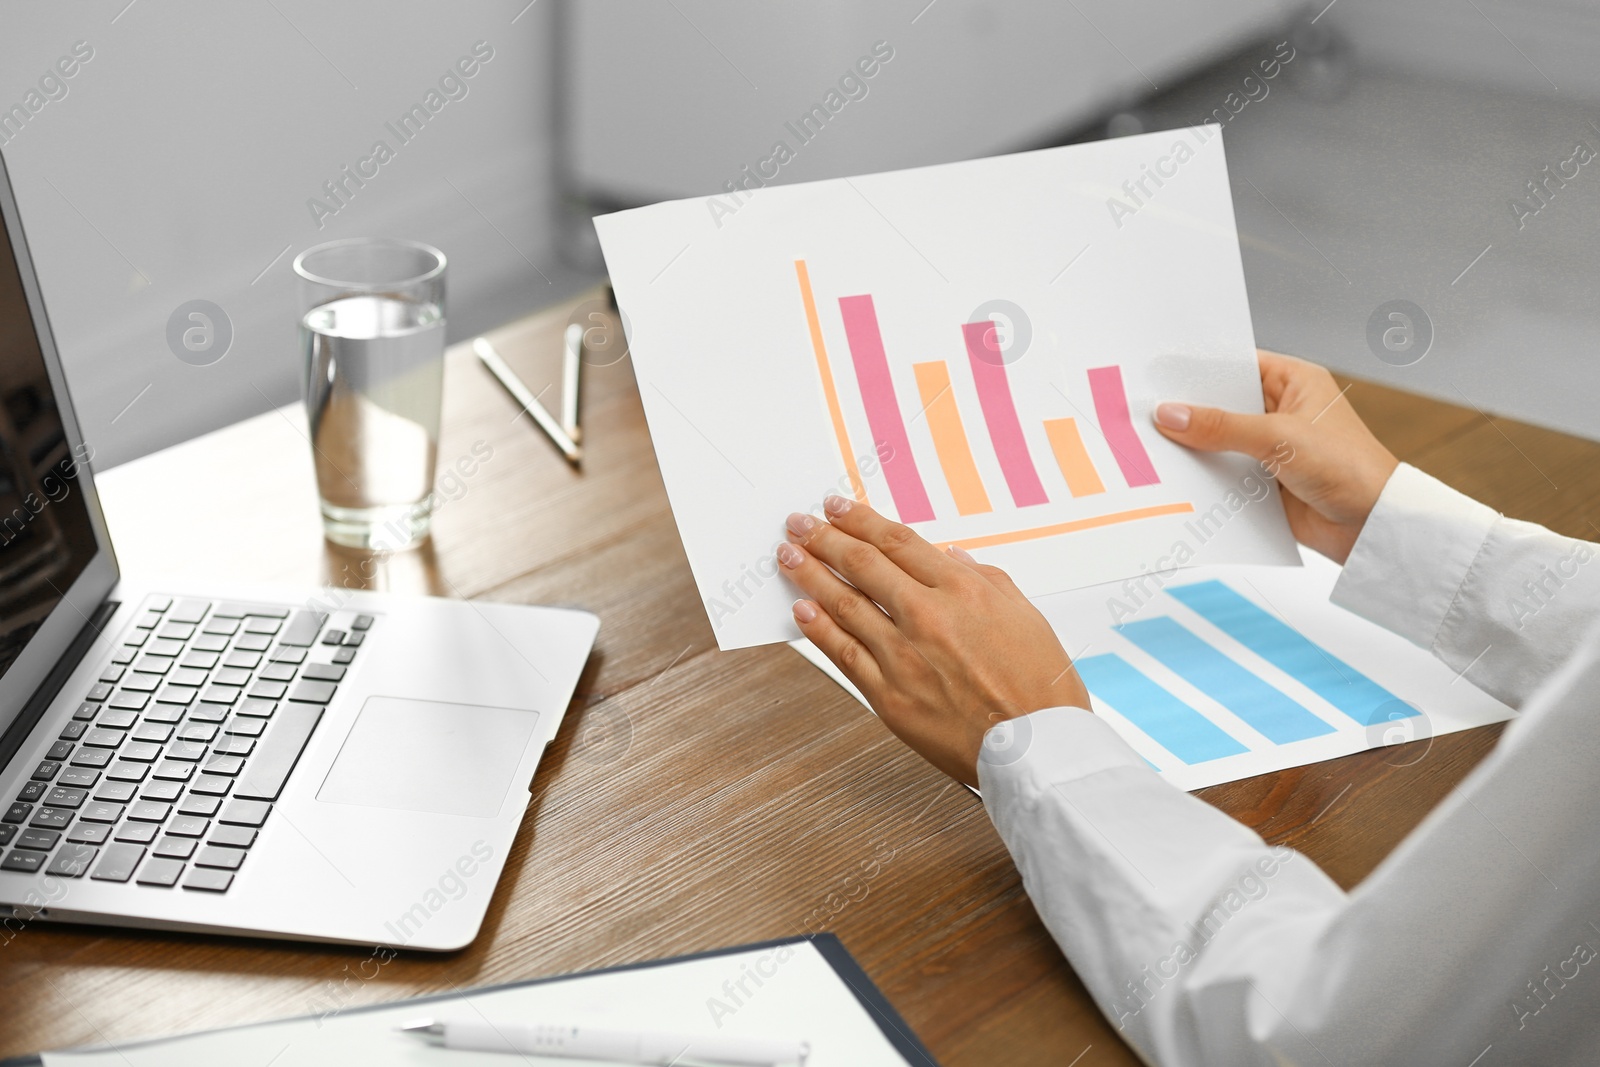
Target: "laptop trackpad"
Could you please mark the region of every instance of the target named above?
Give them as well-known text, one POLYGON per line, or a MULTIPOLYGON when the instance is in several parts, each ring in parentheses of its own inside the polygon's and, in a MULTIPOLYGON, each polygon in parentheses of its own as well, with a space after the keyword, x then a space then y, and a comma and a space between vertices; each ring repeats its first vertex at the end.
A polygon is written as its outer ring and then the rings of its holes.
POLYGON ((325 802, 486 818, 496 816, 540 717, 535 711, 374 696, 367 699, 316 797, 325 802))

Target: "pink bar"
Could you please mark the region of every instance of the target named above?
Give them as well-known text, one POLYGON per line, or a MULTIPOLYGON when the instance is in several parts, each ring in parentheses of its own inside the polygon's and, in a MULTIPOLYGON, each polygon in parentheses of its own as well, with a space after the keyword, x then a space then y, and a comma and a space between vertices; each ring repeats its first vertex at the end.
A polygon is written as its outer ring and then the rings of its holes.
POLYGON ((976 389, 991 441, 1015 504, 1022 507, 1047 503, 1048 499, 1031 458, 1016 411, 997 337, 996 328, 992 321, 963 324, 962 328, 976 389))
POLYGON ((1161 483, 1145 449, 1132 424, 1120 367, 1108 366, 1088 369, 1088 379, 1100 427, 1130 488, 1161 483))
POLYGON ((891 377, 871 295, 839 297, 840 309, 861 395, 875 446, 881 456, 887 446, 888 456, 882 460, 882 468, 900 521, 904 523, 924 522, 935 517, 913 455, 891 377))

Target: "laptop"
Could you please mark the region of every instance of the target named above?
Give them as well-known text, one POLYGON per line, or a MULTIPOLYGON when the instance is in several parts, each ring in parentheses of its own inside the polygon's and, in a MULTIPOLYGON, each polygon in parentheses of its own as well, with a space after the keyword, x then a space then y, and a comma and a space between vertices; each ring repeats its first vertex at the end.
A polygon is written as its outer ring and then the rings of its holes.
POLYGON ((586 612, 329 589, 286 590, 197 582, 182 588, 146 587, 121 575, 96 494, 87 447, 67 391, 4 165, 0 160, 0 789, 0 924, 9 940, 30 923, 56 921, 274 937, 446 951, 466 946, 477 933, 525 811, 540 756, 557 731, 595 639, 599 620, 586 612))

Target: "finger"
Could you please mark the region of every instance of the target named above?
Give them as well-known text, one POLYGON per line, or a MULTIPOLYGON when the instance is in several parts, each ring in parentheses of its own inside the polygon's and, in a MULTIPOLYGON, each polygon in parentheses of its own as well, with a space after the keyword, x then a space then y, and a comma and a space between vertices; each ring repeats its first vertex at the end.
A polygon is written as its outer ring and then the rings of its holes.
POLYGON ((792 538, 805 547, 807 552, 838 573, 847 582, 879 604, 892 615, 902 615, 906 609, 908 597, 928 591, 921 583, 909 575, 874 546, 849 534, 827 522, 801 512, 790 515, 787 526, 792 538))
POLYGON ((793 606, 793 616, 802 633, 820 649, 861 692, 874 707, 878 707, 883 685, 883 672, 876 659, 865 645, 836 622, 812 600, 798 600, 793 606))
POLYGON ((830 524, 871 545, 906 573, 923 584, 933 586, 952 575, 949 558, 907 526, 884 517, 869 506, 839 495, 831 495, 824 500, 824 509, 830 524))
POLYGON ((783 544, 777 550, 778 562, 790 579, 837 624, 870 649, 879 660, 885 655, 891 641, 900 639, 893 622, 878 606, 858 589, 849 584, 799 545, 783 544))
POLYGON ((975 572, 1004 594, 1017 599, 1027 600, 1006 571, 997 567, 981 563, 963 548, 958 545, 951 545, 947 550, 948 555, 975 572))
POLYGON ((1168 438, 1193 449, 1208 452, 1230 451, 1242 453, 1263 461, 1275 452, 1277 446, 1289 437, 1290 424, 1285 417, 1275 414, 1242 414, 1221 409, 1164 401, 1156 406, 1154 421, 1159 431, 1168 438))

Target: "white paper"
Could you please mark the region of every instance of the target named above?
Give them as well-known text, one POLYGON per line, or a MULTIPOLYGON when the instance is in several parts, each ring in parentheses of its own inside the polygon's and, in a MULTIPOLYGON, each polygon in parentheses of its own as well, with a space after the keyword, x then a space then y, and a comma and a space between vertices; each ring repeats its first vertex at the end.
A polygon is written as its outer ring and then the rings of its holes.
POLYGON ((1198 127, 996 158, 665 203, 598 218, 596 224, 625 323, 652 437, 685 549, 722 649, 796 638, 789 607, 797 594, 772 561, 788 513, 818 509, 827 492, 854 493, 853 463, 870 504, 940 543, 1031 536, 972 552, 1008 570, 1032 596, 1184 563, 1295 563, 1293 545, 1272 482, 1244 457, 1194 454, 1161 438, 1149 423, 1155 402, 1171 398, 1259 413, 1263 404, 1220 130, 1198 127), (956 414, 989 511, 981 512, 934 443, 951 401, 924 403, 918 364, 943 364, 956 414), (1017 420, 1010 432, 982 401, 963 323, 992 321, 1004 382, 981 395, 1009 394, 1017 420), (887 369, 887 388, 861 380, 841 298, 871 297, 887 369), (1091 368, 1119 367, 1137 446, 1108 442, 1090 384, 1091 368), (1045 423, 1071 418, 1104 491, 1074 494, 1045 423), (927 507, 900 508, 890 472, 914 464, 927 507), (1046 537, 1035 531, 1152 510, 1166 512, 1046 537), (904 453, 883 432, 886 394, 899 406, 904 453), (1159 483, 1130 485, 1127 465, 1153 471, 1159 483), (808 284, 822 343, 819 355, 803 295, 808 284), (1013 488, 1029 466, 1038 482, 1013 488))
POLYGON ((811 943, 804 940, 785 947, 724 955, 496 991, 470 992, 422 1003, 404 1003, 374 1011, 352 1011, 320 1019, 297 1019, 83 1052, 44 1052, 45 1067, 214 1067, 219 1064, 288 1067, 344 1067, 351 1064, 481 1067, 499 1063, 536 1063, 543 1067, 593 1067, 594 1060, 506 1056, 434 1048, 394 1028, 421 1018, 463 1017, 523 1023, 554 1022, 687 1033, 756 1036, 809 1041, 812 1050, 807 1067, 908 1067, 852 992, 811 943))
MULTIPOLYGON (((1514 718, 1515 711, 1472 685, 1422 649, 1327 600, 1341 569, 1325 558, 1306 550, 1304 568, 1225 566, 1187 569, 1160 583, 1146 578, 1142 592, 1132 584, 1114 583, 1035 600, 1074 660, 1112 652, 1244 746, 1243 753, 1187 764, 1128 719, 1126 712, 1090 687, 1095 710, 1169 781, 1183 789, 1192 790, 1375 748, 1396 746, 1389 759, 1400 766, 1426 759, 1432 737, 1514 718), (1399 706, 1386 709, 1376 722, 1362 725, 1307 686, 1197 614, 1166 591, 1215 579, 1294 629, 1327 653, 1329 669, 1357 671, 1418 713, 1399 706), (1115 623, 1167 616, 1332 727, 1328 734, 1277 745, 1119 633, 1115 623)), ((864 697, 813 644, 802 639, 792 645, 864 704, 864 697)))

